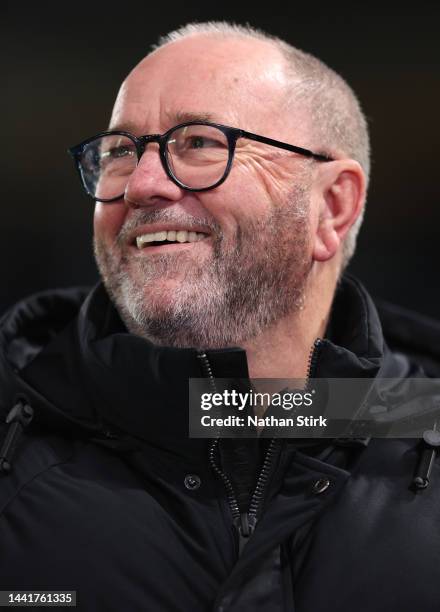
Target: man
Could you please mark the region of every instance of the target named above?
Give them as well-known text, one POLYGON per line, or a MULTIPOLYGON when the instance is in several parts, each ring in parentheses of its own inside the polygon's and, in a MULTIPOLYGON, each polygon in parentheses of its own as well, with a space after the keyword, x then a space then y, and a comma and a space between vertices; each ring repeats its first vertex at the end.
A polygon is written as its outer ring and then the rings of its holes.
POLYGON ((119 91, 108 130, 71 149, 85 190, 95 201, 95 254, 103 282, 89 292, 68 290, 44 293, 24 301, 4 317, 2 326, 1 407, 6 420, 2 430, 0 497, 1 588, 13 591, 76 591, 80 610, 253 611, 438 610, 439 488, 432 465, 436 441, 421 447, 417 440, 343 439, 207 440, 188 437, 188 382, 190 378, 365 378, 437 375, 439 354, 423 345, 423 333, 431 342, 440 329, 412 316, 384 311, 385 333, 376 309, 362 285, 342 273, 353 252, 364 205, 369 169, 367 125, 355 95, 341 78, 315 58, 252 29, 218 24, 189 25, 171 34, 130 73, 119 91), (419 465, 418 484, 433 481, 422 493, 409 488, 419 465), (429 454, 429 469, 420 472, 420 455, 425 462, 429 454), (388 348, 384 333, 399 351, 388 348))

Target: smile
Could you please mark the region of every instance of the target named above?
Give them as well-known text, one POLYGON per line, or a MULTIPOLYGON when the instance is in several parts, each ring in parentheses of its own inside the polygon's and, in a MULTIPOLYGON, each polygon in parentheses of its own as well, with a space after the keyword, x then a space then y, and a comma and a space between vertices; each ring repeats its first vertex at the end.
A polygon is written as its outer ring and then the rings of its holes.
POLYGON ((146 247, 153 246, 157 246, 176 243, 189 243, 198 242, 207 237, 207 234, 198 232, 183 230, 169 230, 167 231, 161 231, 143 234, 136 237, 135 242, 138 249, 140 250, 146 247))

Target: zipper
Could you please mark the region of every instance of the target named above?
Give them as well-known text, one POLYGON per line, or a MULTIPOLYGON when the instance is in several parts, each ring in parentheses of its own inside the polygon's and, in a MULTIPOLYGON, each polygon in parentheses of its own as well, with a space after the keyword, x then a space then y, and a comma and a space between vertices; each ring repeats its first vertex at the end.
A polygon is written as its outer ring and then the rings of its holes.
POLYGON ((237 499, 233 487, 232 483, 226 473, 222 471, 216 462, 215 455, 218 448, 220 438, 215 438, 209 450, 209 461, 213 470, 222 481, 225 487, 227 494, 227 498, 234 522, 235 525, 240 519, 240 512, 237 499))
MULTIPOLYGON (((254 530, 259 518, 259 514, 266 492, 278 447, 278 438, 271 438, 255 488, 250 502, 248 512, 241 514, 232 483, 227 474, 217 465, 216 458, 220 438, 216 437, 209 450, 209 462, 214 472, 222 481, 226 490, 228 503, 231 511, 234 526, 237 530, 239 538, 239 557, 254 530)), ((319 350, 322 340, 318 337, 314 342, 309 355, 306 382, 315 374, 319 350)), ((196 355, 200 361, 203 374, 209 379, 213 391, 218 392, 211 365, 205 352, 200 352, 196 355)))
POLYGON ((217 391, 217 387, 215 381, 210 363, 205 352, 197 352, 197 356, 200 361, 202 371, 205 377, 209 379, 211 387, 215 393, 217 391))
MULTIPOLYGON (((249 520, 249 513, 241 513, 232 483, 227 474, 221 469, 216 461, 216 453, 218 453, 219 442, 220 438, 218 437, 213 440, 208 453, 210 465, 214 472, 221 480, 226 490, 228 504, 231 512, 234 527, 236 528, 239 538, 239 556, 240 556, 245 544, 255 527, 256 521, 249 520)), ((209 379, 211 387, 214 392, 218 392, 211 366, 211 365, 205 352, 200 352, 196 355, 200 361, 201 366, 204 376, 209 379)), ((261 477, 260 473, 259 482, 261 477)))
POLYGON ((322 344, 322 338, 317 338, 314 342, 309 353, 307 374, 306 375, 306 380, 307 386, 310 380, 314 375, 316 371, 317 363, 319 354, 319 350, 322 344))
POLYGON ((267 449, 263 464, 249 507, 249 516, 253 518, 254 527, 257 521, 259 508, 264 497, 265 490, 271 471, 271 469, 276 452, 277 440, 276 438, 272 438, 267 449))

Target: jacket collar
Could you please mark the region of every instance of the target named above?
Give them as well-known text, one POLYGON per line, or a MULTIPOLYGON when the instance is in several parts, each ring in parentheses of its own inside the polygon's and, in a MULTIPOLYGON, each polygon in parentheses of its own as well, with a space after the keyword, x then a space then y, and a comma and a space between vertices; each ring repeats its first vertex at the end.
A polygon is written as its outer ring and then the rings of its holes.
MULTIPOLYGON (((36 409, 36 417, 57 427, 64 421, 66 427, 77 426, 91 430, 113 429, 161 446, 180 448, 184 454, 202 441, 188 440, 188 378, 204 376, 195 349, 179 349, 158 347, 143 339, 127 332, 103 287, 100 283, 86 298, 77 316, 42 349, 18 374, 17 383, 20 391, 25 392, 36 409)), ((328 333, 321 343, 315 375, 321 377, 376 377, 386 363, 381 327, 375 307, 363 287, 354 279, 346 276, 339 286, 334 299, 328 333)), ((246 378, 248 374, 246 355, 242 348, 207 351, 214 376, 246 378)))
POLYGON ((338 286, 334 297, 326 336, 319 345, 319 357, 314 375, 321 378, 368 378, 375 377, 383 365, 384 361, 385 348, 381 326, 376 309, 369 295, 360 283, 352 277, 347 275, 338 286))

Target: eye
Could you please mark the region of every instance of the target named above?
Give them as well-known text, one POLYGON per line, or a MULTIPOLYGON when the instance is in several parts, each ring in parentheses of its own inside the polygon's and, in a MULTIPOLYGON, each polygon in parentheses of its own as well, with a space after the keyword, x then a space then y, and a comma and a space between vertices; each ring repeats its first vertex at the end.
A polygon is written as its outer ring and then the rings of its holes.
POLYGON ((133 156, 135 153, 133 146, 123 145, 112 147, 112 148, 106 151, 101 152, 100 157, 101 163, 105 160, 113 160, 133 156))
POLYGON ((208 138, 204 136, 192 136, 187 139, 187 145, 186 143, 187 148, 194 149, 198 149, 210 147, 223 146, 223 143, 219 142, 219 141, 212 138, 208 138))
POLYGON ((168 141, 168 146, 176 148, 182 152, 210 148, 223 148, 227 146, 220 138, 218 139, 201 135, 195 135, 187 135, 172 139, 168 141))
POLYGON ((228 142, 224 133, 216 127, 209 125, 200 125, 188 125, 177 128, 173 131, 167 143, 167 154, 174 164, 178 163, 178 160, 191 164, 200 164, 215 163, 219 161, 223 162, 224 158, 228 156, 228 142))

